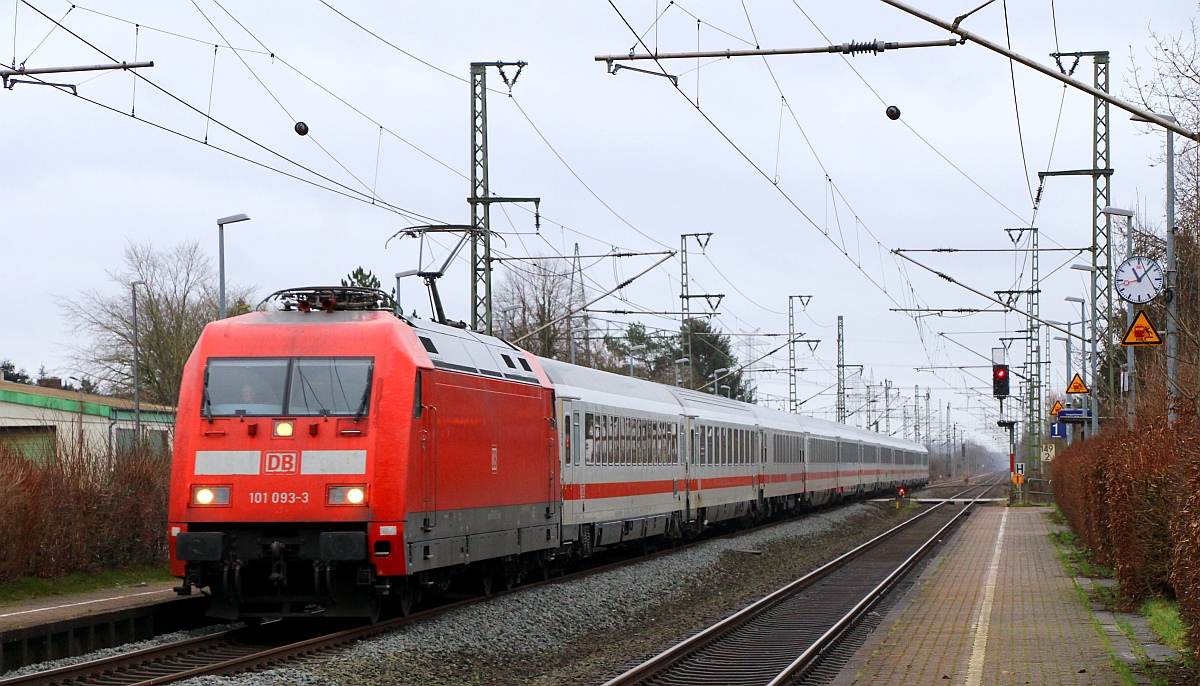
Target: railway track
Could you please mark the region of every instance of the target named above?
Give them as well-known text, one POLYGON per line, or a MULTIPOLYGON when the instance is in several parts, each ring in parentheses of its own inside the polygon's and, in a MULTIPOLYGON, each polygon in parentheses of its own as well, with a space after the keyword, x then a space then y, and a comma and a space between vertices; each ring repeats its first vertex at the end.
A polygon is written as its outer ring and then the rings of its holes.
MULTIPOLYGON (((0 686, 155 686, 203 675, 225 675, 267 668, 298 659, 310 659, 360 640, 391 631, 407 624, 421 621, 451 610, 487 600, 487 597, 475 597, 430 608, 405 617, 330 633, 318 629, 328 626, 305 622, 270 622, 254 627, 241 628, 23 676, 0 680, 0 686)), ((651 554, 622 559, 548 580, 523 585, 521 589, 578 578, 607 571, 630 564, 676 553, 714 539, 735 537, 781 524, 777 521, 750 528, 701 539, 691 543, 651 554)))
MULTIPOLYGON (((961 505, 942 503, 841 556, 705 630, 685 640, 607 682, 604 686, 683 686, 775 686, 798 682, 818 665, 855 626, 972 507, 974 500, 961 505)), ((983 497, 999 482, 975 485, 958 494, 957 498, 976 490, 975 500, 983 497)))

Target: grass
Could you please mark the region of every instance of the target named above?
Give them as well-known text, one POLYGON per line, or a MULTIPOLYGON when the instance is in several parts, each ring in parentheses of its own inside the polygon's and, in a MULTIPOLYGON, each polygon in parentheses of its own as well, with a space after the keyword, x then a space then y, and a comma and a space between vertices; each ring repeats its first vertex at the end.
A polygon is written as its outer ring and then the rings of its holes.
POLYGON ((1179 612, 1179 606, 1177 602, 1161 598, 1155 598, 1144 601, 1138 611, 1147 618, 1150 628, 1165 645, 1183 654, 1188 654, 1188 647, 1186 641, 1187 628, 1182 619, 1179 612))
POLYGON ((1114 578, 1113 568, 1093 563, 1091 553, 1082 544, 1074 532, 1069 530, 1051 532, 1051 536, 1058 547, 1060 553, 1068 564, 1068 568, 1072 570, 1076 576, 1090 578, 1114 578))
POLYGON ((136 585, 145 582, 169 581, 173 579, 166 565, 136 567, 123 570, 109 570, 96 574, 86 574, 78 573, 50 579, 26 578, 6 583, 0 583, 0 605, 37 598, 84 593, 90 591, 136 585))

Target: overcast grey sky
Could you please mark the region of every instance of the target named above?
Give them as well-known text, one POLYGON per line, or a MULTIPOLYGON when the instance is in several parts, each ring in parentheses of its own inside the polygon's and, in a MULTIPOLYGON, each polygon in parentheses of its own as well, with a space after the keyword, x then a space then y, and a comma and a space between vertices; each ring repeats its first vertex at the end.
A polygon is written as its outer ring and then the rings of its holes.
MULTIPOLYGON (((496 71, 488 73, 492 193, 542 197, 543 226, 536 235, 531 214, 515 206, 492 214, 506 255, 593 253, 678 248, 681 232, 714 232, 707 254, 690 259, 693 292, 726 293, 716 324, 728 332, 786 333, 787 294, 813 295, 799 328, 822 342, 813 356, 802 346, 800 395, 807 411, 828 417, 834 404, 835 322, 845 316, 847 364, 863 364, 866 382, 932 390, 934 408, 952 404, 952 420, 988 441, 995 435, 987 369, 916 371, 916 367, 985 364, 990 347, 1025 324, 1018 316, 992 314, 915 320, 889 307, 988 307, 988 302, 896 260, 887 250, 899 247, 1012 247, 1004 229, 1029 223, 1038 170, 1090 167, 1092 99, 1018 65, 1014 68, 1024 163, 1008 61, 976 45, 890 52, 877 56, 814 55, 664 63, 680 82, 629 72, 609 76, 594 55, 627 52, 636 41, 623 19, 661 51, 815 46, 849 41, 941 39, 946 33, 874 0, 619 1, 605 2, 268 3, 240 0, 152 2, 29 0, 116 60, 155 60, 144 75, 162 91, 125 73, 57 77, 112 111, 51 88, 21 85, 0 94, 3 267, 0 284, 10 297, 0 325, 0 354, 22 367, 71 373, 65 345, 72 335, 56 302, 89 288, 116 289, 106 277, 130 241, 167 248, 195 238, 216 257, 215 218, 245 211, 253 220, 227 230, 228 279, 255 287, 260 296, 288 286, 334 282, 360 264, 384 278, 417 265, 415 241, 383 242, 411 219, 235 158, 217 147, 325 186, 336 184, 437 221, 467 223, 470 61, 527 60, 510 100, 496 71), (332 11, 334 7, 394 45, 387 45, 332 11), (886 103, 903 110, 900 122, 884 116, 886 103), (308 138, 292 132, 296 119, 311 126, 308 138)), ((1053 50, 1110 50, 1112 92, 1129 98, 1131 59, 1147 67, 1151 33, 1180 33, 1196 13, 1192 1, 999 0, 965 21, 964 27, 1002 43, 1008 32, 1014 49, 1048 64, 1053 50)), ((1137 128, 1117 109, 1112 110, 1113 205, 1141 206, 1156 229, 1163 223, 1163 168, 1155 165, 1164 136, 1137 128)), ((17 1, 0 6, 0 55, 31 67, 106 62, 104 56, 17 1)), ((1090 181, 1083 177, 1049 181, 1037 219, 1044 247, 1090 244, 1090 181)), ((984 292, 1019 287, 1025 257, 1013 253, 918 257, 984 292)), ((599 307, 678 310, 678 260, 656 269, 599 307)), ((1086 289, 1069 253, 1048 253, 1042 263, 1043 316, 1065 321, 1079 316, 1062 298, 1086 289)), ((596 294, 652 264, 645 257, 584 262, 596 294)), ((467 319, 467 265, 461 259, 442 282, 450 317, 467 319)), ((947 20, 979 4, 974 0, 912 0, 947 20)), ((768 400, 787 398, 786 376, 763 373, 759 390, 768 400)), ((428 316, 424 291, 416 281, 404 284, 403 300, 428 316)), ((1052 391, 1064 388, 1062 344, 1053 344, 1052 391)), ((645 316, 647 326, 677 328, 670 318, 645 316)), ((1090 83, 1093 67, 1085 60, 1075 74, 1090 83)), ((764 337, 758 345, 763 353, 783 341, 764 337)), ((782 353, 765 364, 786 366, 782 353)))

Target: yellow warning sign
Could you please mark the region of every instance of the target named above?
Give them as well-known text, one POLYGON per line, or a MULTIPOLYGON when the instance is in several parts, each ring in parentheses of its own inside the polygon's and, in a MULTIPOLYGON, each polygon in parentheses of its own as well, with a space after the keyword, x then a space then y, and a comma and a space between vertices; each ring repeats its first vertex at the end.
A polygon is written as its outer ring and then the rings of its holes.
POLYGON ((1024 483, 1025 479, 1024 475, 1017 473, 1013 473, 1011 476, 1011 480, 1014 485, 1020 486, 1024 483))
POLYGON ((1063 408, 1061 401, 1056 401, 1050 412, 1051 415, 1058 415, 1063 408))
POLYGON ((1163 340, 1146 315, 1144 311, 1139 311, 1131 325, 1121 341, 1122 346, 1155 346, 1163 344, 1163 340))
POLYGON ((1081 378, 1079 374, 1075 374, 1071 382, 1067 388, 1065 393, 1072 394, 1086 394, 1090 391, 1081 378))

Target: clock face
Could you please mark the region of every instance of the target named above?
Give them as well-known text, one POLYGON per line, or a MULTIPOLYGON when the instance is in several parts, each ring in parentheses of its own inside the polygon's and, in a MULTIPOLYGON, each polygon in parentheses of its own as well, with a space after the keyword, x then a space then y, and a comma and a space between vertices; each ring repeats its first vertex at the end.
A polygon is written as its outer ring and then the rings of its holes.
POLYGON ((1126 301, 1138 304, 1145 303, 1153 299, 1161 292, 1164 281, 1164 275, 1161 266, 1151 258, 1142 256, 1132 256, 1119 265, 1114 275, 1114 285, 1119 296, 1126 301))

